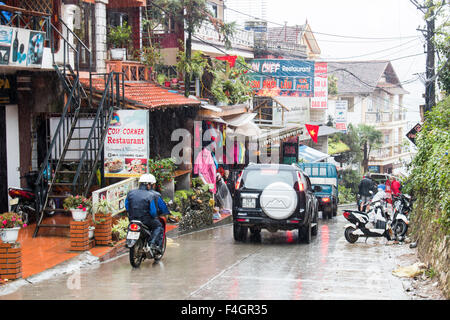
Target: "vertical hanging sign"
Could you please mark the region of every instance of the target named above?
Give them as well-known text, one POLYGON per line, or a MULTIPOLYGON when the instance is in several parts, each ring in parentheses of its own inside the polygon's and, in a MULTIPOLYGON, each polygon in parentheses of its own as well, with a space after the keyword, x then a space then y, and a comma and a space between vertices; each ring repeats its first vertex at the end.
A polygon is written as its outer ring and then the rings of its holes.
POLYGON ((114 113, 105 141, 104 150, 104 159, 105 177, 134 177, 139 176, 148 172, 149 146, 149 115, 147 110, 119 110, 114 113))
POLYGON ((311 109, 327 109, 328 95, 328 87, 327 62, 316 62, 314 69, 314 97, 311 98, 311 109))
POLYGON ((347 128, 347 117, 348 101, 346 100, 337 100, 335 106, 335 117, 336 129, 341 131, 346 132, 347 128))

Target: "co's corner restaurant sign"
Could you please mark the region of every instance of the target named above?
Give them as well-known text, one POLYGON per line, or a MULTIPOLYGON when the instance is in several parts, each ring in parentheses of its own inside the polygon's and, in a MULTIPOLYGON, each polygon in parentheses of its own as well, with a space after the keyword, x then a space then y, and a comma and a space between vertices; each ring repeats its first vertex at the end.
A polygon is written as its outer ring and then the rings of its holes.
POLYGON ((314 85, 315 65, 315 61, 303 60, 264 59, 255 59, 250 62, 251 70, 249 73, 250 79, 250 84, 257 96, 284 96, 307 97, 314 97, 314 85))
POLYGON ((136 177, 148 172, 149 146, 149 115, 147 110, 118 110, 113 115, 104 144, 104 161, 105 177, 136 177))

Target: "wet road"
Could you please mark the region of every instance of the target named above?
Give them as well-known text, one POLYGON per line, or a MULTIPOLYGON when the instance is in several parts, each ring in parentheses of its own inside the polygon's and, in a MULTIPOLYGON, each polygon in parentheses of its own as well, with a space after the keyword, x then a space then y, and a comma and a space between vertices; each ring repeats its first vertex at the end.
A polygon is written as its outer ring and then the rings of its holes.
POLYGON ((401 280, 390 274, 395 267, 395 246, 387 245, 385 239, 369 239, 366 244, 364 238, 353 244, 349 244, 345 239, 343 233, 346 221, 340 214, 331 220, 319 220, 319 232, 310 245, 297 243, 297 231, 272 233, 263 230, 260 242, 236 243, 232 237, 232 226, 228 225, 186 235, 173 239, 169 239, 166 255, 158 264, 146 259, 139 269, 132 269, 126 255, 105 263, 95 264, 71 273, 36 283, 23 286, 11 294, 0 296, 0 299, 182 299, 211 299, 220 300, 241 299, 274 300, 311 299, 317 300, 348 299, 409 299, 403 289, 401 280))

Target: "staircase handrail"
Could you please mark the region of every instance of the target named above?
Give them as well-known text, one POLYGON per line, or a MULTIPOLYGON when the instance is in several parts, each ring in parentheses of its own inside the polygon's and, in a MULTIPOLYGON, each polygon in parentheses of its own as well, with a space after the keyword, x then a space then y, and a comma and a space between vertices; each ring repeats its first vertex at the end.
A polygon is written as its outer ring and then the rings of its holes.
MULTIPOLYGON (((72 184, 73 188, 77 184, 83 167, 87 158, 88 154, 89 147, 91 146, 91 142, 95 139, 95 131, 103 113, 105 108, 105 102, 108 94, 112 94, 112 101, 114 101, 114 78, 115 74, 118 78, 121 73, 114 72, 110 72, 106 81, 104 91, 98 107, 95 118, 91 126, 82 155, 73 180, 72 184)), ((114 103, 109 106, 108 114, 108 118, 106 119, 105 128, 102 134, 99 145, 93 160, 93 166, 88 178, 87 183, 85 187, 84 194, 86 197, 93 176, 93 172, 95 169, 99 156, 103 150, 103 146, 106 135, 112 116, 112 112, 114 108, 114 103)), ((116 91, 120 92, 119 86, 117 82, 116 91)), ((119 104, 119 94, 117 94, 117 99, 116 103, 119 104)))

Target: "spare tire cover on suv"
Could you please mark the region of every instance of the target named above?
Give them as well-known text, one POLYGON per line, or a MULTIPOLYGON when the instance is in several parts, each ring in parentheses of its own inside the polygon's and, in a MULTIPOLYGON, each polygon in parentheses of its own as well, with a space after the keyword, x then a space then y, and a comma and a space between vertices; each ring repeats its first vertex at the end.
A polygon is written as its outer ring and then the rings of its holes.
POLYGON ((285 219, 292 215, 295 210, 297 206, 297 195, 295 191, 291 186, 286 183, 282 182, 275 182, 266 187, 263 191, 260 197, 260 203, 261 207, 267 216, 274 219, 285 219))

